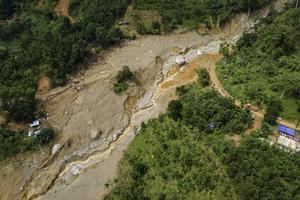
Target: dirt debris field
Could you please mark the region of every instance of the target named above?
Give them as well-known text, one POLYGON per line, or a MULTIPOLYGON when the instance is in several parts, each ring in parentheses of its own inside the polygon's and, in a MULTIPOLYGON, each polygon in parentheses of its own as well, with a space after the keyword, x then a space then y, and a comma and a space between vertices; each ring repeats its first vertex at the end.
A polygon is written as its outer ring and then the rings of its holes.
MULTIPOLYGON (((128 41, 121 47, 117 47, 109 52, 105 59, 93 64, 84 74, 80 74, 68 85, 62 88, 55 89, 44 95, 39 95, 39 98, 45 100, 46 110, 49 115, 49 123, 60 133, 55 142, 61 144, 65 141, 71 138, 70 146, 63 149, 55 158, 46 171, 36 170, 37 175, 32 178, 27 185, 24 186, 21 198, 32 199, 44 194, 40 199, 61 199, 64 195, 77 193, 79 200, 82 192, 76 191, 69 192, 67 185, 61 184, 64 178, 59 179, 66 163, 71 163, 75 160, 81 160, 89 157, 97 152, 105 150, 108 148, 111 141, 115 141, 128 128, 133 129, 142 122, 156 116, 166 108, 168 99, 174 98, 173 92, 166 92, 156 97, 157 106, 153 106, 151 99, 154 95, 154 91, 161 80, 161 70, 162 66, 155 64, 155 59, 157 55, 165 58, 174 53, 170 50, 175 46, 184 48, 192 44, 196 46, 201 46, 211 42, 214 38, 210 36, 200 37, 196 32, 189 32, 182 35, 158 36, 147 36, 134 41, 128 41), (139 74, 138 78, 141 85, 133 88, 121 96, 117 95, 112 92, 112 80, 115 75, 124 65, 130 66, 131 70, 139 74), (130 125, 130 120, 128 113, 124 107, 124 103, 129 95, 132 96, 140 96, 141 98, 135 106, 129 106, 134 113, 138 113, 135 117, 134 125, 130 125), (94 130, 101 130, 102 135, 99 140, 93 142, 90 138, 90 133, 94 130), (58 187, 67 189, 58 192, 56 187, 50 184, 55 182, 58 187), (148 109, 152 109, 152 115, 149 112, 139 113, 139 111, 148 109)), ((81 181, 80 177, 73 182, 82 185, 86 180, 90 182, 89 188, 95 192, 104 190, 98 184, 101 179, 89 180, 88 175, 81 181)), ((104 167, 110 170, 116 169, 117 158, 112 161, 115 165, 104 167)), ((116 149, 122 148, 120 144, 116 149)), ((99 163, 102 158, 97 158, 99 163)), ((121 158, 120 153, 116 156, 121 158)))
POLYGON ((201 65, 213 66, 219 58, 218 49, 221 39, 236 40, 252 23, 244 13, 235 17, 233 22, 221 32, 201 36, 193 31, 178 35, 156 36, 143 36, 134 41, 126 41, 122 46, 111 49, 104 58, 92 64, 88 70, 72 78, 69 84, 64 87, 55 89, 37 97, 43 100, 49 117, 48 121, 59 133, 54 144, 66 144, 56 156, 44 167, 40 168, 41 164, 50 156, 51 149, 45 150, 43 154, 36 152, 23 158, 20 165, 15 163, 6 166, 13 167, 18 173, 9 172, 1 177, 7 177, 12 176, 10 180, 3 178, 0 184, 0 188, 5 188, 5 190, 0 189, 0 199, 41 199, 50 200, 70 199, 74 200, 79 199, 93 200, 101 198, 106 192, 105 183, 115 177, 117 172, 117 164, 122 157, 124 151, 139 129, 141 122, 145 122, 165 111, 169 100, 175 98, 175 90, 176 86, 187 84, 196 80, 195 69, 201 65), (170 66, 165 64, 169 59, 175 56, 174 47, 181 49, 192 47, 200 49, 210 47, 210 52, 200 56, 196 61, 179 69, 175 69, 170 73, 170 66), (139 84, 120 96, 112 92, 112 79, 124 65, 128 65, 130 69, 138 74, 139 84), (92 139, 90 134, 99 131, 99 139, 92 139), (155 64, 157 56, 161 57, 165 62, 161 64, 155 64), (128 100, 128 96, 133 96, 132 100, 128 100))

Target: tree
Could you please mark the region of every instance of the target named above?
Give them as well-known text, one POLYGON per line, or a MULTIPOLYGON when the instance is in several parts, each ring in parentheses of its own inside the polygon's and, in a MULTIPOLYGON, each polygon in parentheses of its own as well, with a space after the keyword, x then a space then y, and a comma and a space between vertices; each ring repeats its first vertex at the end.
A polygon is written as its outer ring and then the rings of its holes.
POLYGON ((199 78, 199 82, 202 87, 204 87, 209 86, 210 82, 210 77, 208 71, 204 68, 200 68, 202 69, 197 70, 197 73, 199 78))
POLYGON ((264 117, 264 121, 270 124, 271 125, 275 125, 280 112, 282 111, 282 105, 280 100, 275 98, 269 98, 267 104, 266 113, 264 117))
POLYGON ((175 120, 176 121, 182 118, 182 115, 181 114, 183 106, 182 105, 180 101, 178 100, 173 100, 169 103, 168 108, 168 112, 171 118, 175 120))
POLYGON ((118 94, 122 93, 122 92, 127 90, 129 86, 128 83, 129 81, 133 81, 134 79, 134 75, 130 70, 128 66, 123 66, 122 70, 119 71, 116 76, 115 79, 116 82, 114 83, 113 88, 114 92, 118 94))

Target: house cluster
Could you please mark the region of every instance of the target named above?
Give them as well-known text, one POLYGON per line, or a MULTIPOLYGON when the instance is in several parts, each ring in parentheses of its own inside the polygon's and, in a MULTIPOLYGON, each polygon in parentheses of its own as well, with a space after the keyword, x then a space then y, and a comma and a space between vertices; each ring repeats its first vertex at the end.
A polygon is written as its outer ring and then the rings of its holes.
POLYGON ((40 120, 35 120, 29 124, 29 128, 30 126, 28 133, 28 137, 36 136, 41 134, 42 132, 41 128, 41 124, 40 120))
POLYGON ((295 152, 300 152, 300 148, 299 137, 296 130, 283 125, 279 125, 278 124, 277 129, 279 133, 279 137, 277 139, 277 144, 278 144, 283 147, 289 150, 291 150, 295 152))

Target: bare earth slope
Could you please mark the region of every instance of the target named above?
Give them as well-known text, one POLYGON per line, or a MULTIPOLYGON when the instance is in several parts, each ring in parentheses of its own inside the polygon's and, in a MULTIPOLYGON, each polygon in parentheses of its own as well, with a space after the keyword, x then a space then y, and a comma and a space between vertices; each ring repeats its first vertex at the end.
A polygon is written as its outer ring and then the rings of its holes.
POLYGON ((178 35, 158 36, 146 36, 133 41, 125 42, 122 47, 117 47, 109 51, 100 61, 95 63, 85 72, 80 74, 70 83, 65 87, 55 89, 44 95, 37 97, 44 101, 49 117, 48 123, 52 125, 59 131, 59 135, 55 142, 61 146, 65 144, 56 155, 51 156, 47 150, 43 156, 39 151, 27 156, 27 160, 19 161, 23 164, 12 166, 20 172, 15 175, 11 170, 5 177, 12 176, 13 182, 6 179, 1 180, 0 186, 0 199, 80 199, 91 200, 101 198, 107 192, 104 184, 116 177, 118 162, 142 123, 156 116, 165 110, 169 101, 175 97, 175 87, 193 82, 197 78, 194 69, 198 67, 203 66, 211 68, 219 58, 218 53, 221 38, 228 40, 236 40, 252 24, 252 20, 241 14, 232 20, 222 33, 211 33, 205 36, 201 36, 194 32, 189 32, 178 35), (138 84, 132 86, 128 92, 120 96, 112 92, 112 79, 123 65, 129 65, 138 77, 138 84), (190 64, 183 67, 178 71, 168 74, 177 55, 173 50, 175 46, 181 48, 194 47, 188 53, 190 64), (99 139, 91 139, 91 132, 101 132, 99 139), (162 63, 156 63, 156 56, 160 56, 162 63), (197 50, 206 52, 202 55, 197 54, 197 50), (2 185, 6 185, 5 190, 1 190, 2 185), (197 62, 192 61, 199 57, 197 62))
MULTIPOLYGON (((218 56, 214 56, 219 51, 220 38, 231 38, 238 37, 248 27, 237 23, 233 30, 228 29, 227 33, 213 33, 203 37, 194 32, 189 32, 181 35, 161 36, 148 36, 129 43, 122 48, 113 50, 107 57, 105 63, 96 64, 94 69, 88 70, 78 86, 83 89, 77 94, 72 94, 69 89, 53 99, 53 112, 52 123, 56 125, 58 129, 62 128, 61 140, 67 140, 70 136, 75 143, 81 146, 90 145, 89 132, 94 129, 101 129, 106 137, 99 140, 104 142, 98 146, 100 151, 91 155, 91 150, 87 150, 87 158, 67 164, 63 170, 59 170, 59 176, 55 177, 54 184, 48 185, 47 190, 38 187, 50 179, 49 172, 53 165, 57 165, 59 161, 54 162, 49 168, 43 177, 31 180, 25 194, 27 198, 39 196, 39 199, 95 199, 103 197, 107 191, 105 189, 105 183, 115 177, 117 170, 117 164, 125 150, 143 121, 149 120, 165 110, 169 101, 174 98, 175 88, 180 85, 188 84, 196 79, 195 68, 208 64, 212 65, 218 60, 218 56), (126 99, 126 95, 119 97, 112 93, 110 80, 124 64, 130 65, 133 70, 138 72, 141 86, 131 91, 131 95, 141 96, 130 115, 124 114, 123 103, 126 99), (175 56, 171 49, 175 47, 183 48, 192 46, 199 50, 205 51, 201 62, 196 65, 191 64, 184 67, 179 71, 170 76, 167 75, 175 56), (155 56, 160 56, 164 61, 163 65, 155 64, 155 56), (71 175, 74 170, 80 171, 78 176, 71 175), (171 84, 166 87, 166 83, 174 80, 176 84, 171 84), (69 93, 73 98, 62 98, 69 93), (120 133, 120 138, 113 143, 120 133)), ((64 155, 71 154, 74 150, 73 146, 69 149, 63 151, 59 154, 64 155)), ((191 61, 199 56, 191 51, 187 54, 191 61)), ((235 20, 241 23, 247 21, 247 17, 242 15, 235 20)))

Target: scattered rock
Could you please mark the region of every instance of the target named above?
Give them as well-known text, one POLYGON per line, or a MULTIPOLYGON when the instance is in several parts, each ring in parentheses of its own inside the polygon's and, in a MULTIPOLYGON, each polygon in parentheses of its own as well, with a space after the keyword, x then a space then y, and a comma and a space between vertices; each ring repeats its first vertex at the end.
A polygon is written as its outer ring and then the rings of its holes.
POLYGON ((91 130, 90 134, 90 138, 91 140, 95 140, 99 139, 100 135, 101 135, 101 131, 98 129, 94 130, 91 130))
POLYGON ((80 83, 80 80, 76 79, 73 79, 73 83, 77 84, 80 83))
POLYGON ((81 171, 81 167, 78 165, 76 165, 72 167, 71 170, 72 175, 75 176, 79 175, 81 171))
POLYGON ((186 64, 186 60, 185 57, 181 56, 177 56, 175 61, 178 65, 182 66, 182 65, 186 64))
POLYGON ((52 156, 56 154, 59 150, 61 146, 60 144, 55 144, 52 148, 51 154, 52 156))

